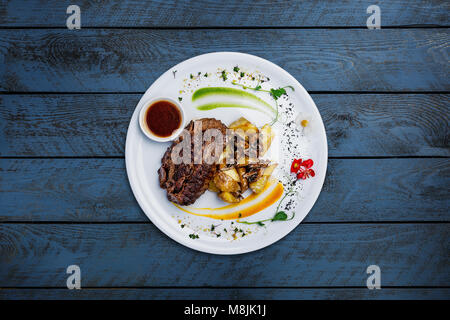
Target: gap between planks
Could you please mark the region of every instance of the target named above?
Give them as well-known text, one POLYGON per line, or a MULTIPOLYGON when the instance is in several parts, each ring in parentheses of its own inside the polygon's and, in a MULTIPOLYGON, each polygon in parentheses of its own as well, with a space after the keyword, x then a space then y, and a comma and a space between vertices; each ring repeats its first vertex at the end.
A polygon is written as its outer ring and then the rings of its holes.
MULTIPOLYGON (((353 160, 351 159, 360 160, 368 160, 381 159, 379 160, 388 159, 446 159, 450 158, 450 156, 434 155, 421 156, 411 155, 407 155, 405 156, 329 156, 328 159, 341 160, 353 160)), ((35 160, 33 159, 125 159, 125 156, 0 156, 0 159, 35 160)))
MULTIPOLYGON (((81 287, 86 290, 117 289, 125 289, 123 290, 132 289, 212 289, 210 290, 219 289, 367 289, 367 286, 266 286, 262 287, 240 286, 144 286, 140 287, 130 286, 115 286, 113 287, 81 287)), ((450 289, 450 286, 382 286, 382 289, 450 289)), ((62 290, 67 290, 67 287, 47 287, 0 287, 0 290, 21 290, 38 289, 49 290, 53 289, 62 290)))
MULTIPOLYGON (((50 91, 0 91, 0 95, 101 95, 127 95, 140 94, 144 95, 145 91, 129 91, 125 92, 105 91, 88 92, 74 91, 63 91, 59 92, 55 91, 54 92, 50 91)), ((359 94, 364 95, 368 94, 381 95, 385 95, 389 94, 396 95, 427 94, 433 95, 442 94, 450 94, 450 91, 325 91, 327 90, 319 91, 309 90, 308 92, 309 94, 318 95, 322 94, 327 95, 334 94, 339 95, 343 95, 347 94, 352 95, 359 94)))
MULTIPOLYGON (((108 26, 82 26, 81 29, 88 30, 96 30, 100 29, 111 30, 128 30, 126 29, 135 30, 216 30, 220 29, 225 30, 238 30, 242 29, 251 30, 262 30, 266 29, 273 30, 279 29, 288 30, 303 30, 328 29, 332 30, 353 29, 368 29, 368 26, 185 26, 182 25, 178 26, 150 26, 146 27, 142 26, 114 26, 116 27, 108 26)), ((450 26, 445 25, 427 24, 412 25, 382 26, 381 29, 445 29, 450 28, 450 26)), ((65 26, 0 26, 0 30, 31 30, 35 29, 44 30, 64 30, 69 29, 65 26)))
MULTIPOLYGON (((140 225, 153 224, 150 220, 146 221, 108 221, 104 222, 100 221, 32 221, 10 220, 0 221, 0 225, 5 224, 24 224, 47 225, 114 225, 140 225)), ((310 225, 333 225, 340 224, 338 225, 355 224, 381 224, 388 225, 403 224, 401 225, 410 224, 449 224, 450 220, 445 220, 441 221, 437 220, 417 221, 412 220, 396 221, 385 221, 330 221, 328 222, 324 221, 307 222, 309 221, 302 221, 301 224, 310 225)))

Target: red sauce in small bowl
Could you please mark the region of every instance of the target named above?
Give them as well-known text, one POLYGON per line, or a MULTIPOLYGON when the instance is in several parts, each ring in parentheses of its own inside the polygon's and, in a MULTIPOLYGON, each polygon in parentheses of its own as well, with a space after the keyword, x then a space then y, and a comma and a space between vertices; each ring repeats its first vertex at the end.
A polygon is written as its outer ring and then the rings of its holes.
POLYGON ((160 100, 151 104, 147 109, 145 116, 145 121, 148 128, 154 135, 160 137, 165 138, 171 136, 181 125, 182 121, 182 117, 181 112, 178 107, 173 103, 169 101, 165 100, 160 100))

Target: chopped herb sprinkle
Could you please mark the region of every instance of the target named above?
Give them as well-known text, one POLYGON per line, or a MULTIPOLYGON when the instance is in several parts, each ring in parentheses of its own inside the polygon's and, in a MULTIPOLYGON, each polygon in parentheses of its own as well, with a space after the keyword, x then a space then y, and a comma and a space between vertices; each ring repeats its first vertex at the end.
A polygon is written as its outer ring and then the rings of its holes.
POLYGON ((225 81, 227 80, 227 75, 225 70, 223 70, 221 74, 221 76, 224 82, 225 81))

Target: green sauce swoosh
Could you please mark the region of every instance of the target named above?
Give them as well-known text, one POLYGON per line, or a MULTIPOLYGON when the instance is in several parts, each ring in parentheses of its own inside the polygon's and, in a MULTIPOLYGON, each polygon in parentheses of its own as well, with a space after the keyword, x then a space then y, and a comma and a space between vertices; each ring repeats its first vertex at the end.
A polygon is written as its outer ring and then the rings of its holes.
MULTIPOLYGON (((277 112, 272 106, 257 96, 245 91, 238 89, 226 87, 204 87, 206 88, 201 88, 195 91, 192 96, 192 101, 195 101, 201 98, 213 95, 228 95, 245 98, 255 101, 271 111, 273 113, 277 112)), ((231 104, 221 103, 222 107, 225 105, 229 105, 226 107, 231 107, 231 104)), ((199 109, 205 106, 201 106, 196 109, 203 110, 212 110, 210 109, 199 109)), ((258 110, 257 108, 253 108, 245 105, 246 108, 258 110)), ((236 103, 234 107, 238 106, 236 103)), ((243 107, 240 104, 239 107, 243 107)))
POLYGON ((205 111, 211 110, 219 108, 241 108, 250 109, 262 112, 270 116, 272 115, 259 108, 252 106, 245 105, 232 103, 220 102, 214 102, 212 103, 204 104, 197 107, 198 110, 205 111))

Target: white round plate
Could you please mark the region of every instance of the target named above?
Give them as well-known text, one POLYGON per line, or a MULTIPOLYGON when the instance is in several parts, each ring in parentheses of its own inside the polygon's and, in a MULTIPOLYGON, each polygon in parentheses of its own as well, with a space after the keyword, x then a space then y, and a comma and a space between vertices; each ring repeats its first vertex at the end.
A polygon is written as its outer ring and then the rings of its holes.
MULTIPOLYGON (((325 178, 328 155, 325 129, 320 115, 311 97, 296 79, 280 67, 264 59, 252 55, 233 52, 218 52, 197 56, 180 63, 164 73, 153 83, 140 100, 132 116, 127 133, 125 156, 127 173, 132 190, 143 211, 154 224, 167 235, 179 243, 196 250, 216 254, 237 254, 249 252, 263 248, 281 239, 298 226, 311 209, 319 195, 325 178), (294 178, 289 172, 291 163, 294 158, 313 159, 314 165, 315 177, 296 182, 300 189, 292 198, 291 205, 285 211, 290 216, 295 215, 292 220, 268 222, 263 226, 239 224, 235 221, 214 219, 196 216, 183 212, 166 199, 166 191, 160 188, 157 171, 161 165, 161 158, 171 142, 160 143, 150 140, 141 131, 138 123, 139 112, 145 103, 155 97, 168 97, 177 101, 181 97, 187 123, 192 119, 208 117, 219 119, 227 125, 242 116, 258 126, 270 122, 271 118, 260 112, 249 109, 227 108, 205 111, 197 110, 191 96, 196 89, 209 86, 224 86, 242 89, 230 83, 233 79, 254 88, 258 83, 257 79, 268 79, 268 81, 261 83, 263 89, 292 86, 294 91, 286 88, 287 94, 278 99, 280 119, 273 127, 277 135, 270 148, 271 159, 279 164, 274 176, 285 182, 287 177, 294 178), (306 130, 292 129, 295 116, 300 113, 312 122, 306 130), (284 141, 288 126, 294 135, 298 134, 295 147, 284 141), (227 74, 226 82, 222 77, 221 70, 226 70, 227 74), (240 72, 245 72, 246 76, 240 80, 240 72), (237 65, 239 72, 232 71, 237 65), (191 234, 199 235, 193 240, 191 234), (234 233, 235 228, 242 230, 234 233)), ((219 207, 225 205, 214 193, 207 191, 195 202, 194 207, 219 207)), ((271 218, 275 213, 277 202, 268 208, 242 220, 253 221, 271 218)), ((268 93, 245 90, 256 95, 274 106, 275 102, 268 93)))

